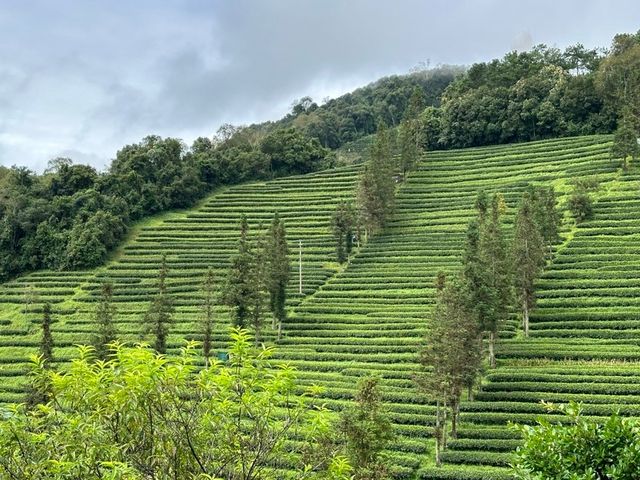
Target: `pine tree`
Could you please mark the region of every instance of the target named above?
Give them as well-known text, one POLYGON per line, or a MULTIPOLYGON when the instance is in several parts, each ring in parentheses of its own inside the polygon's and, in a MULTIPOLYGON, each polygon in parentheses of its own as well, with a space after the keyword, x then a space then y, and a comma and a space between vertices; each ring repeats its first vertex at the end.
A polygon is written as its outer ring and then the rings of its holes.
POLYGON ((336 244, 336 252, 338 263, 344 263, 348 259, 353 247, 353 240, 355 225, 355 215, 353 207, 351 203, 343 201, 338 204, 332 216, 332 231, 336 244))
POLYGON ((359 220, 365 231, 365 238, 382 228, 393 210, 395 201, 395 181, 393 177, 393 161, 391 152, 389 132, 383 124, 379 128, 370 151, 370 162, 366 165, 360 178, 357 193, 359 220))
POLYGON ((449 416, 452 437, 456 437, 461 395, 464 387, 472 388, 477 379, 481 364, 481 333, 478 327, 477 314, 472 307, 468 291, 463 280, 446 281, 444 275, 439 275, 437 283, 438 288, 436 305, 420 357, 423 373, 418 376, 418 384, 436 403, 436 419, 434 433, 436 441, 436 462, 439 466, 441 459, 441 451, 446 448, 449 416))
POLYGON ((51 313, 51 307, 50 303, 45 303, 43 307, 43 314, 41 326, 42 333, 39 352, 45 364, 50 365, 53 361, 53 339, 51 329, 52 322, 51 313))
POLYGON ((383 408, 381 393, 378 386, 379 380, 374 377, 366 377, 358 382, 355 405, 344 410, 341 415, 339 427, 346 440, 347 450, 356 473, 353 479, 358 480, 379 480, 389 478, 389 474, 383 460, 382 453, 393 438, 392 426, 387 411, 383 408))
POLYGON ((424 110, 425 106, 424 99, 424 93, 421 88, 416 86, 411 96, 402 121, 399 128, 400 148, 400 170, 404 181, 408 172, 413 170, 422 151, 422 141, 421 128, 419 116, 424 110))
POLYGON ((470 293, 470 302, 477 313, 480 329, 489 335, 489 360, 491 367, 495 367, 495 347, 499 327, 508 317, 512 294, 511 281, 511 268, 505 236, 502 224, 502 215, 506 207, 501 196, 496 193, 490 201, 483 191, 478 194, 475 205, 478 216, 469 223, 463 261, 463 274, 470 293))
POLYGON ((231 315, 234 326, 245 328, 248 322, 251 308, 253 304, 253 297, 255 294, 253 272, 253 255, 252 250, 248 236, 248 224, 246 216, 242 215, 240 223, 240 238, 238 244, 238 252, 231 260, 231 264, 229 268, 222 297, 223 303, 231 308, 231 315))
POLYGON ((525 192, 518 211, 515 223, 515 229, 513 255, 516 289, 522 310, 524 335, 528 337, 529 329, 529 313, 535 304, 535 297, 534 282, 539 276, 544 264, 544 248, 542 236, 535 220, 534 207, 530 192, 525 192))
MULTIPOLYGON (((261 233, 258 236, 256 247, 251 256, 251 292, 249 310, 249 321, 255 332, 254 339, 256 347, 258 346, 262 338, 261 334, 264 321, 264 312, 269 294, 269 258, 270 254, 269 247, 270 239, 264 239, 264 235, 261 233)), ((263 227, 260 225, 258 229, 261 232, 263 227)))
POLYGON ((614 141, 610 152, 612 157, 621 159, 623 168, 626 170, 629 166, 629 157, 634 161, 640 158, 640 122, 637 117, 633 114, 629 108, 624 108, 616 131, 614 135, 614 141))
POLYGON ((109 349, 108 345, 117 340, 117 331, 114 324, 114 320, 116 309, 112 302, 113 292, 113 284, 109 282, 102 283, 100 301, 97 305, 95 315, 96 331, 91 342, 95 350, 96 358, 100 360, 107 360, 109 353, 109 349))
POLYGON ((172 315, 174 310, 171 298, 168 293, 166 283, 168 272, 166 261, 166 254, 162 254, 161 265, 158 273, 157 292, 144 318, 145 333, 151 333, 154 337, 154 348, 158 353, 165 354, 167 346, 167 339, 172 319, 172 315))
POLYGON ((265 254, 267 271, 266 272, 267 279, 266 282, 269 294, 269 303, 273 318, 273 327, 278 327, 278 339, 280 339, 282 334, 282 326, 286 319, 286 290, 290 277, 290 271, 289 250, 286 237, 286 231, 284 223, 276 212, 269 231, 267 246, 267 250, 265 254))
POLYGON ((534 220, 542 237, 543 243, 548 251, 548 256, 551 256, 553 246, 559 239, 559 231, 561 219, 557 207, 557 201, 554 187, 529 187, 528 191, 532 199, 534 220))
POLYGON ((202 341, 203 356, 205 360, 205 365, 208 366, 210 361, 212 344, 212 335, 214 319, 214 314, 213 310, 215 302, 215 282, 213 268, 208 268, 203 285, 202 322, 201 329, 202 327, 203 343, 202 341))
POLYGON ((485 222, 480 235, 480 262, 482 269, 483 282, 487 291, 487 303, 485 313, 481 319, 481 329, 489 334, 489 357, 491 369, 496 367, 495 356, 495 346, 499 329, 509 315, 510 306, 512 302, 512 281, 511 264, 505 236, 502 224, 502 216, 506 207, 501 194, 493 194, 489 216, 485 222))

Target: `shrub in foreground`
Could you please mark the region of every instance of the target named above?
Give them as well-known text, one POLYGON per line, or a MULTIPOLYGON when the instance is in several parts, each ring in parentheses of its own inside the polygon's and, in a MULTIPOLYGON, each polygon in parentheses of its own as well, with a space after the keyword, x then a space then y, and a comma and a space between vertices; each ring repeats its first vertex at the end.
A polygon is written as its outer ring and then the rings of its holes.
POLYGON ((565 406, 549 406, 550 410, 559 410, 566 414, 570 422, 566 424, 553 424, 540 419, 538 426, 522 426, 518 427, 523 435, 525 443, 517 449, 517 459, 515 469, 517 478, 523 480, 561 479, 584 480, 636 480, 640 471, 640 425, 636 420, 623 418, 616 414, 601 422, 584 417, 579 404, 573 402, 565 406))
POLYGON ((299 479, 340 480, 347 478, 351 469, 346 461, 338 455, 326 410, 312 403, 313 389, 303 395, 293 395, 297 388, 294 370, 287 367, 273 368, 270 364, 271 349, 255 350, 246 331, 233 330, 228 363, 213 362, 205 369, 197 368, 198 348, 190 344, 175 358, 165 357, 144 346, 127 347, 114 344, 108 361, 96 361, 91 347, 78 347, 79 356, 63 374, 46 368, 41 359, 34 358, 35 385, 47 385, 50 402, 30 410, 21 404, 0 411, 0 478, 23 479, 68 479, 218 479, 235 480, 270 479, 274 465, 285 461, 299 479), (288 451, 287 441, 292 435, 301 440, 295 452, 288 451))

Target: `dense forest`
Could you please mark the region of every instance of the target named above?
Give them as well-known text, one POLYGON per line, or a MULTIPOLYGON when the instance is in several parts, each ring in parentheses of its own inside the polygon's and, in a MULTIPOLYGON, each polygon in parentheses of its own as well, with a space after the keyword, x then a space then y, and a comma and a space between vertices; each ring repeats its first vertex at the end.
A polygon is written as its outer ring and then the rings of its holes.
POLYGON ((638 105, 638 75, 640 59, 640 34, 616 36, 610 50, 589 50, 578 44, 562 51, 541 45, 526 52, 511 52, 498 60, 475 64, 469 68, 445 67, 386 78, 320 105, 308 97, 295 101, 291 112, 281 120, 246 127, 222 126, 212 138, 197 138, 190 148, 178 139, 149 136, 137 144, 123 146, 105 173, 63 157, 52 160, 41 176, 23 167, 0 168, 0 281, 34 268, 75 269, 100 265, 135 220, 167 210, 188 207, 217 186, 312 171, 333 166, 336 162, 333 151, 346 143, 372 134, 381 123, 391 127, 398 126, 411 108, 411 98, 418 91, 422 113, 419 117, 420 142, 426 150, 455 148, 542 139, 551 137, 613 132, 618 127, 615 154, 621 157, 638 155, 637 134, 640 117, 638 105))

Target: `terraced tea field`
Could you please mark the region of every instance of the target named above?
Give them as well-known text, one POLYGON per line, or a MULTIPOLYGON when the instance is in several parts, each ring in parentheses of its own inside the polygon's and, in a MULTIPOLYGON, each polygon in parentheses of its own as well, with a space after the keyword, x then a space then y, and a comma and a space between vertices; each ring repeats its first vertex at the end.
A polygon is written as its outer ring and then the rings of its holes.
POLYGON ((499 349, 500 367, 486 377, 487 383, 474 401, 463 404, 463 420, 468 425, 446 455, 450 463, 475 463, 485 465, 506 465, 510 459, 507 446, 517 444, 517 439, 506 440, 505 428, 493 429, 508 422, 533 423, 544 410, 539 400, 563 403, 573 400, 583 402, 585 415, 606 416, 617 410, 623 415, 640 416, 640 339, 638 327, 640 323, 639 294, 640 269, 640 171, 636 167, 605 187, 596 205, 593 219, 581 224, 559 250, 538 284, 538 305, 532 317, 531 338, 506 340, 499 349), (486 429, 482 436, 467 433, 467 428, 486 429))
MULTIPOLYGON (((16 401, 22 398, 26 356, 38 350, 42 303, 51 301, 54 316, 55 358, 60 361, 67 360, 74 350, 74 345, 88 342, 93 328, 91 321, 102 281, 113 281, 118 328, 124 341, 141 341, 141 319, 153 294, 160 258, 165 253, 169 270, 168 289, 173 298, 176 312, 168 347, 176 349, 183 345, 184 339, 199 339, 198 316, 204 275, 209 267, 214 268, 218 286, 222 283, 230 258, 237 249, 240 216, 247 214, 252 235, 267 228, 276 210, 286 224, 288 237, 292 243, 292 261, 298 262, 298 240, 303 241, 303 295, 299 294, 297 277, 291 283, 288 295, 291 307, 313 291, 335 272, 336 266, 331 261, 333 248, 329 230, 330 217, 337 203, 352 193, 357 176, 357 166, 340 170, 255 184, 236 186, 213 195, 199 207, 188 212, 170 214, 141 228, 133 240, 125 244, 118 259, 95 271, 83 272, 37 272, 4 284, 0 290, 0 402, 16 401)), ((226 341, 228 316, 224 308, 219 306, 215 348, 222 348, 226 341)))
MULTIPOLYGON (((619 406, 624 414, 635 415, 640 406, 640 342, 637 337, 640 321, 638 294, 640 287, 640 177, 636 169, 623 174, 608 159, 609 137, 592 136, 505 146, 429 153, 398 192, 397 211, 387 228, 363 247, 343 270, 333 264, 329 220, 334 204, 352 194, 358 166, 317 174, 231 188, 212 196, 196 210, 169 216, 142 228, 117 259, 95 272, 38 272, 7 283, 0 290, 0 401, 18 400, 22 389, 26 355, 37 349, 39 313, 35 305, 28 314, 22 313, 27 297, 54 301, 56 354, 61 361, 68 358, 72 344, 86 342, 92 329, 90 320, 100 282, 107 278, 115 282, 119 327, 126 339, 137 340, 161 253, 168 253, 170 286, 178 307, 170 345, 176 349, 184 338, 198 338, 196 325, 200 282, 206 266, 215 267, 219 280, 235 247, 239 214, 247 213, 253 232, 261 221, 266 225, 276 210, 285 220, 292 249, 292 268, 296 268, 297 240, 303 240, 304 295, 297 294, 297 278, 294 274, 289 291, 291 314, 276 359, 297 366, 302 383, 324 385, 327 406, 339 409, 350 399, 359 376, 379 374, 397 435, 391 449, 394 473, 400 478, 508 479, 507 463, 518 439, 506 422, 533 422, 542 412, 540 399, 562 402, 572 398, 584 401, 588 415, 606 415, 619 406), (563 205, 570 181, 597 175, 601 182, 594 218, 576 227, 566 218, 563 243, 557 247, 555 259, 539 283, 539 303, 532 317, 531 338, 520 338, 515 318, 501 333, 497 369, 488 373, 484 385, 473 401, 463 402, 461 432, 445 454, 446 466, 438 470, 431 466, 431 430, 434 408, 414 387, 417 353, 434 300, 434 280, 438 270, 453 271, 459 267, 464 235, 477 189, 503 192, 508 206, 507 219, 511 223, 520 194, 528 183, 553 183, 563 205)), ((224 339, 225 313, 219 308, 218 349, 224 339)))

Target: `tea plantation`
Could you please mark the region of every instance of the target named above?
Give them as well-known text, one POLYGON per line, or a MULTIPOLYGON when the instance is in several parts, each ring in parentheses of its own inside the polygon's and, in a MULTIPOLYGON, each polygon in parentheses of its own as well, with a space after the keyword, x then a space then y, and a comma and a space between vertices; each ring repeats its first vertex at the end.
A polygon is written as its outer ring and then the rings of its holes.
MULTIPOLYGON (((389 452, 397 478, 442 479, 509 479, 511 453, 518 444, 518 435, 508 423, 532 423, 545 412, 539 401, 565 402, 571 399, 583 401, 587 415, 604 416, 619 408, 621 414, 637 416, 640 406, 640 169, 623 170, 609 160, 610 136, 588 136, 504 146, 428 152, 406 182, 398 188, 396 213, 383 231, 358 250, 344 268, 336 265, 329 220, 337 202, 353 197, 359 165, 313 174, 233 187, 218 191, 193 210, 169 214, 140 226, 111 262, 98 270, 82 272, 35 272, 0 286, 0 402, 20 401, 24 396, 26 357, 37 350, 43 301, 53 303, 55 358, 60 364, 69 359, 75 344, 87 343, 94 328, 91 320, 102 281, 113 281, 119 331, 125 341, 140 341, 141 319, 154 292, 154 280, 162 253, 168 255, 169 287, 177 308, 169 344, 175 350, 187 339, 200 339, 198 325, 203 275, 212 266, 221 285, 230 256, 235 252, 240 214, 246 214, 254 235, 278 212, 285 222, 291 250, 292 277, 288 293, 290 313, 275 358, 298 367, 301 383, 325 386, 322 401, 338 411, 351 399, 358 378, 372 373, 382 378, 384 398, 397 434, 389 452), (561 242, 538 284, 538 303, 532 315, 530 338, 521 337, 516 313, 500 334, 497 369, 486 371, 482 387, 472 400, 463 401, 459 434, 444 454, 445 467, 434 468, 431 437, 435 406, 415 388, 413 377, 417 369, 417 355, 435 296, 435 276, 439 272, 459 269, 466 226, 474 214, 473 203, 478 189, 504 194, 508 209, 506 217, 509 229, 521 194, 529 183, 554 185, 563 211, 572 185, 578 178, 598 178, 593 218, 578 225, 565 213, 561 242), (298 242, 302 244, 303 293, 298 293, 298 242)), ((223 307, 218 307, 215 350, 223 349, 228 316, 223 307)), ((267 329, 267 341, 274 341, 273 331, 267 329)))

